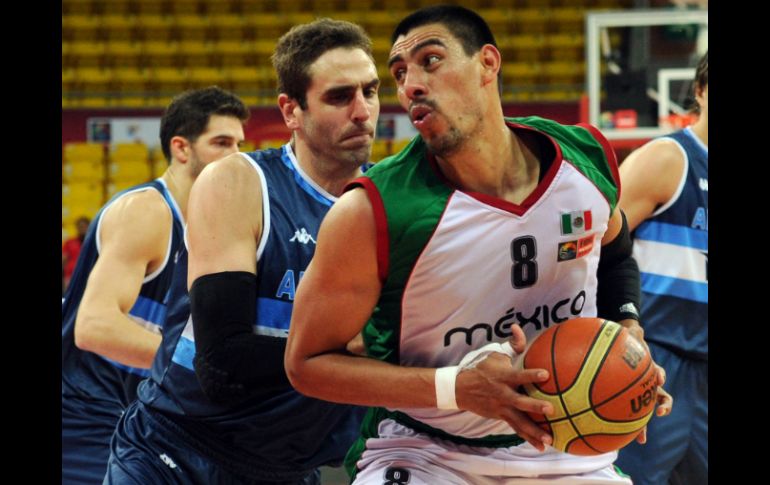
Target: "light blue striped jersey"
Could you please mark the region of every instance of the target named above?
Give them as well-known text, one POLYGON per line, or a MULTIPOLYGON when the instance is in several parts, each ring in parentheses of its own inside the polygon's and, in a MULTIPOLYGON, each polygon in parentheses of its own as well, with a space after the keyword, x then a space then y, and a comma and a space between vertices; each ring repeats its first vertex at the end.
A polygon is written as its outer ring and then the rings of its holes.
POLYGON ((673 139, 682 151, 685 162, 685 172, 678 188, 672 199, 636 228, 634 236, 634 256, 640 266, 642 290, 642 324, 645 330, 645 338, 686 356, 708 361, 708 150, 689 127, 660 139, 673 139))
MULTIPOLYGON (((152 410, 161 412, 181 429, 178 440, 204 453, 217 465, 247 476, 260 477, 259 473, 296 475, 299 470, 309 470, 328 463, 339 463, 356 437, 363 412, 361 408, 330 403, 303 396, 289 386, 264 397, 250 399, 234 405, 212 403, 202 391, 194 371, 195 342, 187 286, 187 252, 183 250, 171 289, 169 314, 161 346, 151 369, 151 377, 140 385, 139 399, 152 410)), ((255 333, 286 338, 288 334, 296 288, 315 251, 316 239, 321 222, 336 198, 314 183, 300 168, 289 144, 277 149, 270 149, 243 154, 259 174, 262 185, 264 216, 263 233, 257 249, 257 291, 255 333)), ((277 373, 284 373, 283 366, 273 369, 277 373)))
POLYGON ((130 318, 143 327, 159 332, 166 318, 166 297, 182 240, 184 223, 180 209, 162 179, 158 179, 133 187, 116 194, 98 213, 92 222, 83 244, 71 281, 62 301, 62 398, 73 397, 93 401, 95 405, 103 404, 108 410, 123 409, 135 398, 138 383, 149 374, 149 370, 130 367, 93 353, 81 350, 74 343, 74 328, 79 306, 85 290, 88 278, 99 256, 100 248, 99 237, 102 217, 106 210, 119 199, 129 194, 152 189, 160 193, 172 214, 172 228, 164 263, 155 271, 144 278, 137 300, 129 312, 130 318))

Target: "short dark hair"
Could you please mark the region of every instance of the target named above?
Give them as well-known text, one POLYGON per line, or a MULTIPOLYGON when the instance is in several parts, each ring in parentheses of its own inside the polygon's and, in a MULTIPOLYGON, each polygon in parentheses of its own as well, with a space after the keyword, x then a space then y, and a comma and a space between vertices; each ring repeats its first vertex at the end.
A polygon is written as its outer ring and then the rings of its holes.
POLYGON ((697 87, 703 88, 708 85, 708 50, 700 60, 696 68, 695 83, 697 87))
MULTIPOLYGON (((693 83, 693 87, 694 95, 700 89, 702 89, 708 86, 708 51, 701 57, 696 68, 696 74, 693 83)), ((697 98, 693 97, 693 101, 692 110, 696 113, 700 113, 700 106, 697 101, 697 98)))
MULTIPOLYGON (((395 43, 399 36, 408 34, 412 29, 429 24, 440 24, 446 27, 449 31, 461 44, 466 55, 471 56, 478 52, 486 43, 497 47, 497 43, 489 26, 485 20, 475 12, 465 7, 454 5, 435 5, 422 8, 417 10, 402 20, 396 27, 391 37, 391 45, 395 43)), ((502 65, 498 75, 498 91, 502 93, 502 65)))
POLYGON ((276 71, 278 80, 278 92, 287 94, 291 98, 297 100, 302 109, 307 109, 307 99, 306 94, 311 82, 309 71, 310 66, 322 55, 329 50, 342 47, 351 49, 358 48, 362 50, 374 61, 371 40, 363 29, 358 25, 350 22, 325 18, 321 18, 309 23, 294 26, 279 39, 274 52, 270 58, 276 71))
POLYGON ((181 136, 193 143, 204 132, 212 115, 232 116, 244 122, 249 118, 250 112, 243 102, 235 95, 216 86, 211 86, 206 88, 190 90, 174 97, 161 118, 160 137, 163 154, 169 163, 171 162, 170 141, 175 136, 181 136))

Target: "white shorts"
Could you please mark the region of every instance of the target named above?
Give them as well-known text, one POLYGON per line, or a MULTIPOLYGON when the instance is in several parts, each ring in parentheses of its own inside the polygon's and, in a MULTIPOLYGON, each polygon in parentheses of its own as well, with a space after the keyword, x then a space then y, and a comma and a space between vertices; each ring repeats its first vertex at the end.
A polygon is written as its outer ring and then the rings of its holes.
POLYGON ((619 475, 612 464, 616 457, 616 452, 593 456, 579 456, 566 454, 551 448, 542 453, 527 443, 517 446, 506 448, 473 447, 435 438, 417 432, 390 419, 379 422, 378 433, 380 438, 371 438, 366 441, 366 448, 357 464, 359 470, 353 485, 435 485, 439 484, 476 485, 508 484, 523 485, 535 484, 580 485, 618 484, 632 485, 630 478, 619 475))

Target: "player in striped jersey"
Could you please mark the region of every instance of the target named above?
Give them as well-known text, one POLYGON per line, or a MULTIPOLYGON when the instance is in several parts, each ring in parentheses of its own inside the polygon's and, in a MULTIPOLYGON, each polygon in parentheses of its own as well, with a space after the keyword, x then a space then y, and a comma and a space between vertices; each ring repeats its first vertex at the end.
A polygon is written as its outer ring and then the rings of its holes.
MULTIPOLYGON (((590 125, 566 126, 537 117, 503 118, 499 92, 500 54, 486 22, 470 10, 450 5, 419 9, 396 26, 388 67, 396 82, 399 100, 420 134, 402 152, 379 163, 352 184, 321 225, 315 256, 298 289, 285 360, 288 375, 298 391, 326 400, 372 406, 363 422, 361 439, 351 448, 347 462, 356 484, 380 484, 491 483, 630 484, 612 467, 616 452, 587 457, 568 455, 549 447, 552 438, 529 419, 524 411, 551 412, 550 405, 517 392, 520 384, 548 379, 544 369, 515 370, 511 357, 547 327, 577 316, 601 316, 620 322, 636 335, 639 276, 622 214, 617 208, 619 178, 614 153, 604 137, 590 125), (362 331, 367 358, 345 353, 346 342, 362 331)), ((666 413, 673 402, 661 392, 659 413, 666 413)))
POLYGON ((116 424, 127 405, 135 399, 138 382, 146 377, 161 340, 161 333, 166 313, 166 295, 182 242, 187 200, 193 181, 208 163, 237 151, 244 138, 243 125, 250 112, 235 95, 214 87, 184 93, 173 100, 162 117, 160 139, 169 167, 160 178, 118 193, 97 214, 85 239, 76 268, 62 303, 62 483, 102 483, 109 454, 109 443, 116 424))
POLYGON ((106 483, 164 483, 312 485, 320 482, 320 465, 339 465, 357 434, 363 412, 361 408, 322 401, 298 394, 288 382, 282 363, 296 287, 314 253, 318 226, 345 186, 368 165, 379 108, 377 71, 371 52, 371 42, 361 27, 345 21, 321 19, 294 27, 279 39, 273 58, 279 81, 278 104, 293 138, 283 147, 233 155, 205 169, 191 191, 186 245, 172 283, 169 313, 161 347, 153 364, 151 377, 140 385, 137 399, 120 419, 112 443, 106 483))
POLYGON ((618 463, 639 484, 678 483, 707 483, 708 478, 708 79, 708 52, 697 65, 694 83, 696 110, 700 115, 696 124, 650 142, 630 155, 620 168, 624 191, 619 203, 628 216, 629 227, 634 230, 634 256, 640 265, 642 297, 641 315, 645 334, 654 359, 667 370, 666 389, 677 398, 677 406, 667 420, 652 420, 648 428, 649 443, 643 446, 633 443, 620 452, 618 463))

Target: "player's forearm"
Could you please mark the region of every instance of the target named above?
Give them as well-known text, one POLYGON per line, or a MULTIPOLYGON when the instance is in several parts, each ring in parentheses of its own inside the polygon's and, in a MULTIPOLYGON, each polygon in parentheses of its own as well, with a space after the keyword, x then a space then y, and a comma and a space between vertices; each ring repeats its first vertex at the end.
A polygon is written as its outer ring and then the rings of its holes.
POLYGON ((333 402, 372 406, 411 408, 436 406, 435 377, 435 369, 397 366, 370 358, 348 355, 340 353, 328 353, 304 359, 287 359, 286 372, 293 386, 301 393, 316 398, 333 402))
POLYGON ((161 335, 144 328, 121 313, 119 316, 86 315, 78 318, 75 328, 75 343, 77 347, 83 350, 96 353, 111 360, 133 367, 149 369, 162 340, 161 335))

